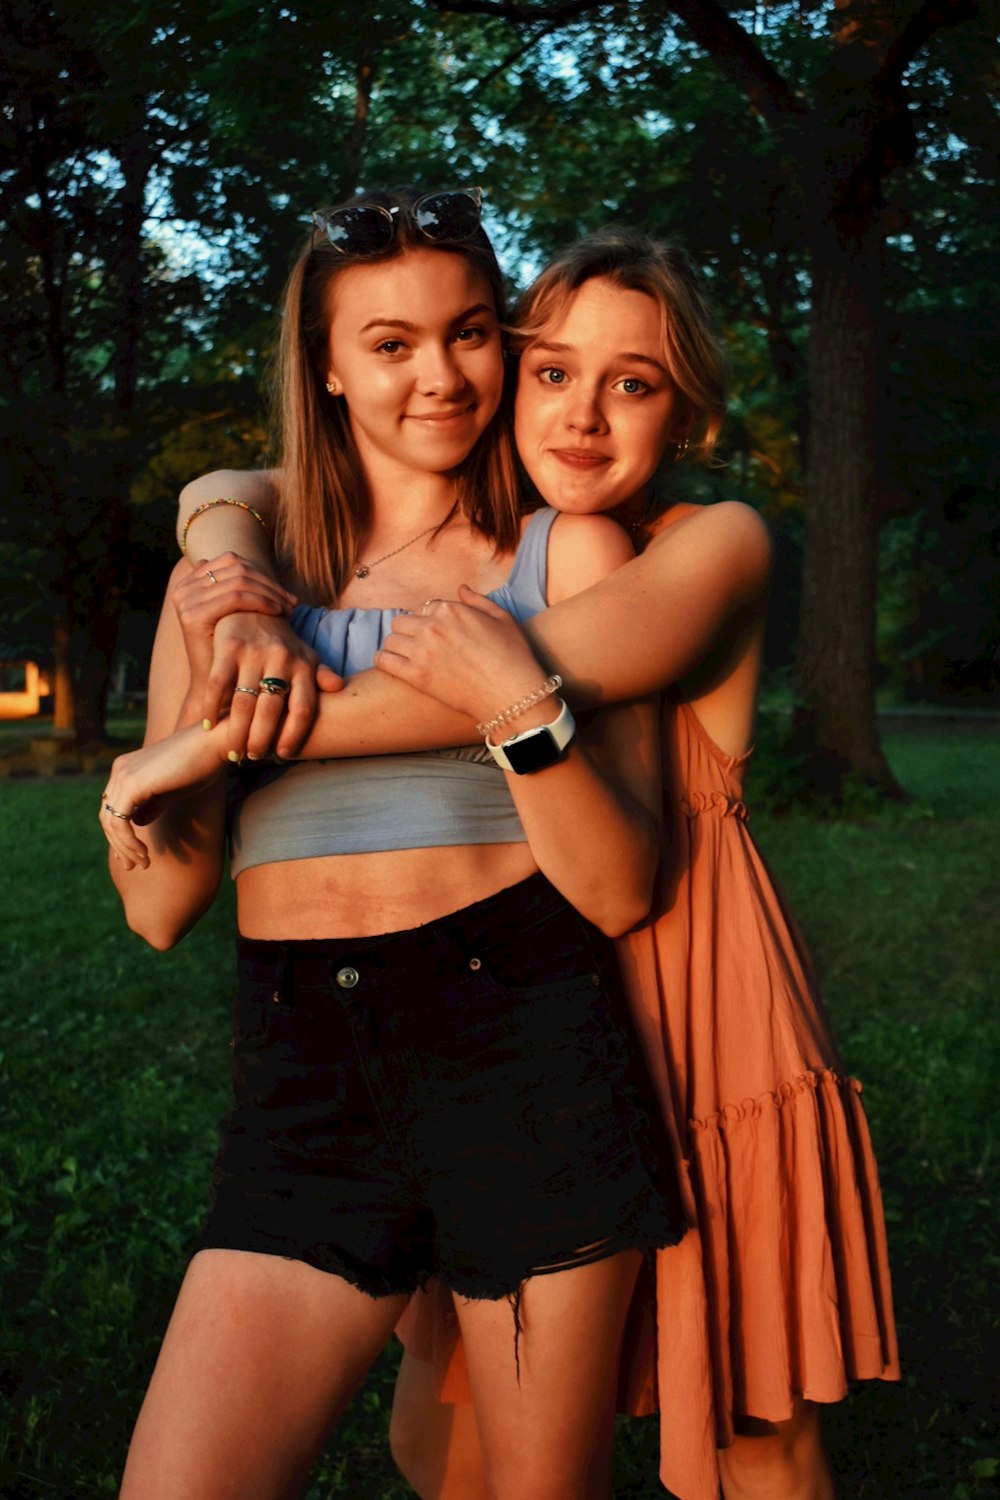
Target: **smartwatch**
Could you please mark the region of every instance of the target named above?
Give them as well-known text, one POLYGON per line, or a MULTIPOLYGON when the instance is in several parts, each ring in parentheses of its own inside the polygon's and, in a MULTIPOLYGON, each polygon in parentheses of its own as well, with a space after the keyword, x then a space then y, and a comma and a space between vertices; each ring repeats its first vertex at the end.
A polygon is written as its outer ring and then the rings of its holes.
POLYGON ((556 719, 551 723, 527 729, 496 746, 487 738, 485 743, 494 760, 502 769, 519 775, 528 774, 547 768, 560 760, 575 734, 576 724, 568 706, 560 698, 561 708, 556 719))

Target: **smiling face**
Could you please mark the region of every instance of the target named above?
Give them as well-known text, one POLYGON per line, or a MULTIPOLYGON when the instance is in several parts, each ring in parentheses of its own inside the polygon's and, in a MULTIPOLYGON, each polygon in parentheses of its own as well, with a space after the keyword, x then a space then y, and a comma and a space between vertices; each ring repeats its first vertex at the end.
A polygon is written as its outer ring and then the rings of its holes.
POLYGON ((604 277, 594 277, 573 294, 560 317, 540 333, 521 355, 515 414, 517 449, 528 473, 544 499, 556 509, 584 515, 618 509, 635 512, 645 507, 652 478, 667 446, 681 439, 683 401, 679 403, 675 385, 668 372, 660 304, 646 293, 619 287, 604 277))
POLYGON ((448 473, 462 464, 496 412, 504 385, 501 340, 492 292, 483 274, 463 254, 427 249, 409 249, 389 261, 349 266, 332 281, 327 380, 335 381, 347 408, 352 433, 368 483, 393 482, 410 473, 448 473))

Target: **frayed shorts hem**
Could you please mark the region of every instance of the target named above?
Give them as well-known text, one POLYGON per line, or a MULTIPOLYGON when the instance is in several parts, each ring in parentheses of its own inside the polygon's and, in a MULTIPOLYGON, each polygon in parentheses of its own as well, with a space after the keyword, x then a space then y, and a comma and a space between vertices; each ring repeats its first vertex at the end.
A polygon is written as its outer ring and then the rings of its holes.
POLYGON ((639 1231, 616 1234, 583 1251, 555 1256, 544 1265, 534 1265, 512 1278, 491 1275, 480 1272, 452 1272, 441 1266, 431 1271, 390 1276, 366 1266, 352 1265, 350 1258, 331 1246, 302 1248, 279 1245, 263 1237, 202 1235, 192 1249, 190 1260, 202 1251, 223 1250, 269 1255, 308 1265, 326 1274, 337 1276, 372 1299, 379 1300, 394 1296, 411 1296, 420 1291, 433 1279, 464 1301, 498 1301, 518 1297, 526 1282, 535 1278, 591 1265, 627 1252, 637 1252, 646 1256, 677 1243, 685 1231, 660 1231, 653 1240, 639 1231))

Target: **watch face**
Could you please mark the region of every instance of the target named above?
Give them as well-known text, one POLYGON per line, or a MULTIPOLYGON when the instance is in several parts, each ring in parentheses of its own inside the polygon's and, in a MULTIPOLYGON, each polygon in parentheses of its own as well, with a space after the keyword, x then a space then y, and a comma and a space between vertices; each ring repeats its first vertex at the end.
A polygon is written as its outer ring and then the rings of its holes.
POLYGON ((543 769, 558 762, 562 754, 548 728, 544 726, 537 732, 504 747, 505 753, 513 770, 519 774, 526 774, 543 769))

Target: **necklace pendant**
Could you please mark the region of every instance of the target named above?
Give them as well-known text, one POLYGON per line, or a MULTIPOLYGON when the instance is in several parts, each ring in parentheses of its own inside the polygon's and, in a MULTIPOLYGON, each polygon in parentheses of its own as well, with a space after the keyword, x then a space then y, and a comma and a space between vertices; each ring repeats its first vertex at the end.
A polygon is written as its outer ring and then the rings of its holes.
POLYGON ((370 567, 363 565, 359 565, 354 571, 357 578, 362 580, 367 578, 370 573, 370 567))

